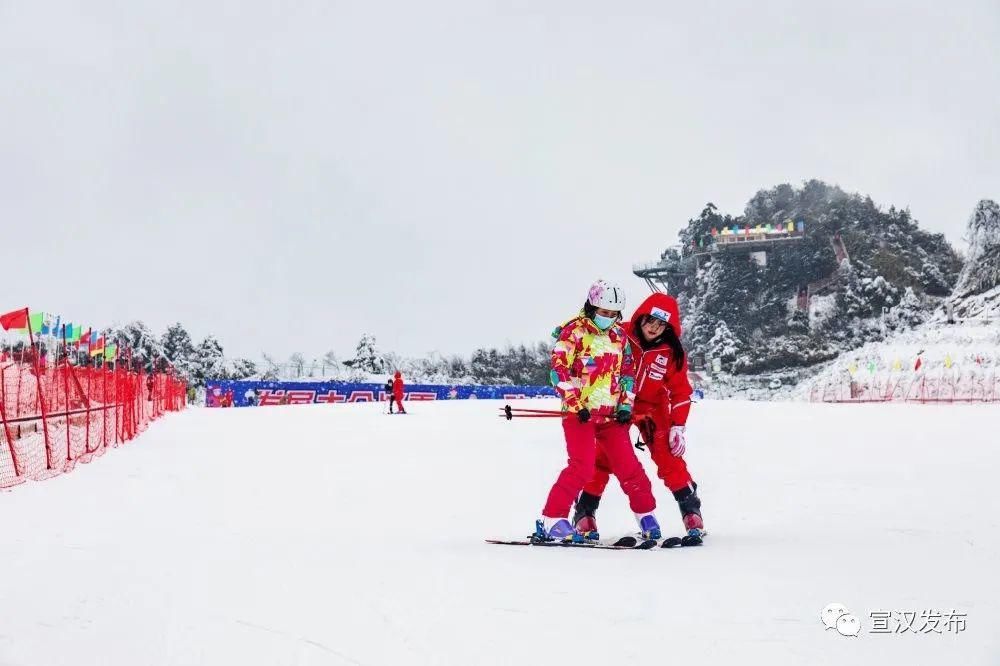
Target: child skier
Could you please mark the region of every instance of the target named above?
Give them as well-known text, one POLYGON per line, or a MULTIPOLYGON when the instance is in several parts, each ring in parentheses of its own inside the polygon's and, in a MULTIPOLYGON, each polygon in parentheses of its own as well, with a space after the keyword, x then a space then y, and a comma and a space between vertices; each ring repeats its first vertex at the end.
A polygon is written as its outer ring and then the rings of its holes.
POLYGON ((624 292, 615 285, 600 280, 591 285, 582 313, 562 326, 552 352, 550 379, 562 401, 562 423, 569 460, 550 491, 540 519, 536 521, 534 538, 540 540, 582 541, 599 538, 596 532, 585 534, 577 531, 567 518, 572 504, 585 484, 594 477, 598 452, 620 481, 645 538, 660 538, 660 528, 653 513, 655 504, 650 482, 632 448, 627 428, 632 416, 632 360, 627 335, 618 323, 624 303, 624 292))
MULTIPOLYGON (((704 536, 704 528, 697 489, 683 458, 686 446, 685 431, 692 390, 688 378, 686 355, 680 341, 681 329, 677 300, 667 294, 654 293, 637 308, 630 323, 625 325, 636 361, 636 396, 634 420, 658 470, 658 476, 672 493, 678 504, 688 536, 704 536)), ((584 488, 577 501, 574 513, 574 525, 578 532, 597 531, 595 514, 602 494, 613 470, 609 461, 599 453, 594 477, 584 488)))
POLYGON ((393 413, 393 402, 394 398, 393 393, 394 382, 392 377, 389 377, 384 387, 384 391, 387 397, 388 403, 388 413, 391 414, 393 413))

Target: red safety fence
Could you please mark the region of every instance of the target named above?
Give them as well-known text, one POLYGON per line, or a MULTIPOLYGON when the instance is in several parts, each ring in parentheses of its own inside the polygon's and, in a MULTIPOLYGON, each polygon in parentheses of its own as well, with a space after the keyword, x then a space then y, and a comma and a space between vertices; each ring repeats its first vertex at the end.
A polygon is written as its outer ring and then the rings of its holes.
POLYGON ((186 385, 169 370, 148 373, 141 364, 122 359, 112 363, 88 363, 86 358, 63 349, 54 363, 46 363, 46 356, 36 353, 38 347, 26 346, 19 352, 0 354, 0 488, 15 485, 29 479, 47 478, 70 470, 79 462, 87 462, 112 448, 128 442, 145 429, 149 423, 167 412, 181 410, 185 404, 186 385))
POLYGON ((880 373, 876 374, 858 373, 854 375, 843 373, 835 378, 813 384, 809 396, 811 401, 849 403, 893 402, 948 403, 1000 403, 1000 374, 991 368, 983 371, 958 370, 936 373, 880 373))

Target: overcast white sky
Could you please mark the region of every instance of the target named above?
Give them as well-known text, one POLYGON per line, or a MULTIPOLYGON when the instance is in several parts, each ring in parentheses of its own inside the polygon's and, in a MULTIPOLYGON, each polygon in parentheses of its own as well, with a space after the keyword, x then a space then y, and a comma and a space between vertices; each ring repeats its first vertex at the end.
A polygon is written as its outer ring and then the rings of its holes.
POLYGON ((590 281, 598 277, 622 280, 634 305, 648 290, 630 271, 632 263, 654 259, 708 200, 735 214, 758 188, 817 177, 911 211, 922 224, 960 244, 965 221, 978 199, 1000 195, 1000 2, 540 2, 536 1, 190 2, 0 0, 0 262, 4 275, 0 312, 26 305, 97 326, 139 318, 158 331, 180 319, 196 338, 214 332, 230 356, 335 350, 347 358, 362 331, 376 333, 381 348, 414 355, 432 350, 467 353, 477 346, 539 340, 581 304, 590 281))

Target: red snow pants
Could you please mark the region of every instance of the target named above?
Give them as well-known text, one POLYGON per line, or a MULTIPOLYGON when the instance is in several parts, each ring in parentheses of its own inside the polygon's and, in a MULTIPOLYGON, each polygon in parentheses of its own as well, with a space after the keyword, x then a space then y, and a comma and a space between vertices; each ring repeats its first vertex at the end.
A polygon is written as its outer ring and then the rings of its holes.
POLYGON ((562 419, 568 455, 568 463, 559 475, 549 494, 542 515, 551 518, 564 518, 569 516, 570 508, 577 498, 581 489, 594 477, 598 455, 602 456, 608 468, 616 475, 623 490, 629 499, 631 509, 636 513, 647 513, 655 510, 655 501, 650 482, 632 447, 628 432, 628 426, 613 421, 580 423, 576 415, 572 414, 562 419))
MULTIPOLYGON (((682 457, 675 456, 670 452, 669 441, 670 418, 668 411, 637 403, 634 421, 638 426, 643 440, 647 445, 657 469, 657 475, 671 492, 682 489, 692 482, 692 478, 682 457)), ((614 473, 612 464, 602 452, 598 452, 594 476, 582 489, 589 494, 597 496, 602 495, 609 481, 609 475, 614 473)))
POLYGON ((405 412, 402 400, 403 396, 394 394, 390 399, 390 402, 395 402, 397 406, 399 412, 405 412))

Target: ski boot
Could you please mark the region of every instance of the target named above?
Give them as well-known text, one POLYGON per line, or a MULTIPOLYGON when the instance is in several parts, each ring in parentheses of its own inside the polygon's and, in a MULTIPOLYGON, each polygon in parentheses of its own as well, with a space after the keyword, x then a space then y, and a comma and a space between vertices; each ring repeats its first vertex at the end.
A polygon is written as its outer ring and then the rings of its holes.
POLYGON ((688 486, 673 493, 677 501, 687 535, 685 539, 700 544, 706 533, 701 513, 701 502, 696 492, 697 486, 693 482, 688 486))
POLYGON ((601 497, 590 494, 584 491, 580 495, 575 505, 573 519, 574 528, 585 540, 592 541, 598 541, 600 538, 595 516, 601 497))
POLYGON ((651 513, 636 516, 639 523, 641 533, 643 540, 660 540, 662 537, 661 529, 655 516, 651 513))
POLYGON ((538 543, 557 541, 577 543, 583 543, 584 539, 581 534, 576 533, 569 521, 565 518, 555 518, 543 517, 542 519, 536 520, 535 531, 531 537, 531 541, 538 543))

